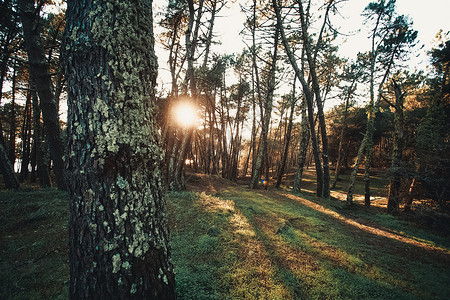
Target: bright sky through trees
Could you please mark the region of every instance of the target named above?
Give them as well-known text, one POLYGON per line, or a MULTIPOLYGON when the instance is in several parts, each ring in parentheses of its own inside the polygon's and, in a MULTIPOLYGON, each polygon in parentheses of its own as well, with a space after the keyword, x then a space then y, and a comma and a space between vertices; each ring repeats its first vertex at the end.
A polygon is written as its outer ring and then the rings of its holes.
MULTIPOLYGON (((427 1, 417 0, 397 0, 396 4, 398 13, 408 15, 413 21, 413 28, 418 31, 418 46, 411 56, 410 69, 423 68, 427 65, 428 59, 426 52, 432 48, 436 33, 441 29, 445 32, 450 30, 450 21, 447 13, 450 9, 450 0, 431 0, 427 1), (419 49, 423 45, 423 49, 419 49)), ((339 29, 343 35, 338 38, 340 55, 354 59, 357 53, 370 50, 370 41, 367 30, 363 25, 364 17, 360 15, 371 0, 349 0, 341 4, 340 14, 332 18, 333 25, 339 29)), ((239 0, 233 3, 228 3, 226 8, 221 11, 216 21, 215 34, 221 44, 212 46, 213 50, 220 53, 237 53, 245 46, 240 35, 245 17, 241 10, 239 5, 247 5, 245 1, 239 0)), ((159 59, 160 68, 158 81, 161 87, 169 88, 170 77, 167 68, 167 51, 160 50, 156 44, 156 53, 159 59)), ((155 19, 157 22, 161 16, 157 15, 165 10, 168 1, 162 0, 154 0, 154 7, 155 19)), ((155 34, 160 31, 155 21, 155 34)))
POLYGON ((185 127, 189 127, 195 125, 198 121, 198 115, 197 113, 194 105, 188 102, 179 102, 174 108, 173 112, 175 120, 179 125, 185 127))

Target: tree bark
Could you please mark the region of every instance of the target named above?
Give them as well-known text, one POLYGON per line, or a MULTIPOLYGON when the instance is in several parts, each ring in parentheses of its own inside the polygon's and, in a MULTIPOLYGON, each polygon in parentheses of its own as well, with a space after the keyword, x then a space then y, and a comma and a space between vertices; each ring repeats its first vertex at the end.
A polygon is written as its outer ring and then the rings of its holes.
POLYGON ((40 100, 41 108, 50 149, 54 165, 54 169, 57 185, 59 189, 64 190, 67 188, 65 178, 63 157, 64 149, 59 121, 57 102, 52 91, 52 84, 47 63, 45 56, 44 51, 38 30, 38 20, 39 16, 34 6, 34 0, 24 0, 18 2, 20 11, 20 16, 22 20, 24 37, 24 45, 26 49, 30 66, 30 74, 35 84, 40 100))
POLYGON ((70 271, 71 275, 69 294, 72 299, 175 299, 175 286, 173 269, 169 259, 169 237, 161 179, 161 166, 162 152, 155 115, 155 90, 157 71, 157 61, 154 51, 152 1, 140 1, 126 2, 113 0, 105 2, 91 2, 69 1, 67 11, 66 35, 64 49, 64 62, 68 87, 68 130, 67 169, 70 199, 70 271))
POLYGON ((5 188, 10 189, 18 189, 20 188, 20 184, 16 175, 14 171, 13 166, 10 161, 7 154, 3 144, 0 141, 0 169, 2 173, 5 185, 5 188))

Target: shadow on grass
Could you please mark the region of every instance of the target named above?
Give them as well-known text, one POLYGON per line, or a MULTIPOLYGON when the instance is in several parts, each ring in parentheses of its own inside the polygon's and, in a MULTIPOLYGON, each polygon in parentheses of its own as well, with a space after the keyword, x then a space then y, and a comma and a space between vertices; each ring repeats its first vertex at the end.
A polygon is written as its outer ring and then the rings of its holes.
MULTIPOLYGON (((445 270, 449 265, 448 253, 437 253, 426 248, 418 248, 415 240, 410 244, 406 244, 402 241, 394 240, 389 236, 377 235, 363 230, 345 222, 346 219, 331 216, 317 209, 283 195, 275 196, 269 191, 253 191, 243 190, 234 195, 229 195, 249 220, 258 236, 264 242, 267 252, 272 254, 273 261, 277 264, 278 273, 286 269, 286 261, 296 252, 303 252, 316 260, 319 270, 297 273, 292 269, 288 269, 297 280, 289 280, 290 283, 297 282, 300 290, 309 297, 401 299, 434 297, 446 299, 450 292, 445 282, 450 279, 445 270), (285 257, 281 258, 280 249, 284 249, 285 257), (287 245, 277 240, 280 236, 287 245), (295 250, 288 250, 292 246, 295 250)), ((292 278, 288 272, 286 278, 292 278)))

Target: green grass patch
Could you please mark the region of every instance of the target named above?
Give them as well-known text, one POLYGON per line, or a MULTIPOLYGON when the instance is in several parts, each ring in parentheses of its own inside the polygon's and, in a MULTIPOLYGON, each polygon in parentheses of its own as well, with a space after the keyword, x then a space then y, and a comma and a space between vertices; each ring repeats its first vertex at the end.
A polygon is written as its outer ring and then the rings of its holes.
POLYGON ((68 256, 68 195, 55 189, 31 190, 16 191, 0 191, 0 225, 2 229, 0 235, 0 299, 68 299, 68 281, 69 277, 68 256))
MULTIPOLYGON (((289 276, 281 276, 289 287, 297 281, 307 298, 328 298, 359 299, 364 298, 387 299, 410 299, 434 297, 440 299, 448 299, 450 291, 446 282, 450 282, 450 275, 443 270, 443 265, 449 266, 449 255, 435 255, 417 247, 374 235, 353 227, 321 212, 284 197, 278 197, 258 191, 241 190, 228 195, 246 215, 251 220, 259 219, 275 228, 282 218, 286 223, 277 233, 287 243, 283 247, 292 247, 314 258, 317 267, 294 272, 296 281, 289 276)), ((408 232, 412 236, 418 236, 414 228, 409 228, 407 223, 397 218, 383 214, 371 214, 363 210, 346 212, 339 204, 330 200, 325 206, 341 213, 349 213, 358 218, 370 215, 375 217, 369 221, 389 231, 398 232, 408 232)), ((437 237, 423 230, 424 238, 437 237)), ((314 197, 308 197, 309 200, 324 204, 314 197)), ((260 226, 257 221, 251 223, 255 226, 260 226)), ((448 239, 442 238, 447 243, 448 239)), ((265 233, 269 235, 274 232, 265 233)))
MULTIPOLYGON (((450 255, 444 251, 433 251, 367 232, 334 217, 270 190, 251 190, 220 179, 221 189, 213 196, 204 193, 182 192, 167 194, 168 219, 171 235, 172 260, 176 277, 178 299, 450 299, 450 255)), ((2 229, 0 237, 0 299, 68 299, 68 200, 66 194, 53 189, 30 190, 0 192, 0 225, 2 229)), ((400 217, 388 215, 376 207, 369 210, 358 206, 348 209, 338 200, 322 200, 304 191, 299 196, 362 224, 409 237, 429 244, 449 248, 449 236, 400 217)))

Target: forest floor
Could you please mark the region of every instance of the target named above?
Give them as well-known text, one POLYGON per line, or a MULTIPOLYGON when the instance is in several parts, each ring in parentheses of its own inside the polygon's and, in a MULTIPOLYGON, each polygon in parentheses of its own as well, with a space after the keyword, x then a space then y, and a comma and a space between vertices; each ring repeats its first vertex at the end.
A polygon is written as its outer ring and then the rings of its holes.
MULTIPOLYGON (((385 181, 374 181, 374 207, 368 209, 359 204, 347 209, 341 196, 345 185, 345 176, 329 201, 315 197, 312 179, 304 192, 295 194, 286 189, 249 189, 245 181, 235 183, 211 175, 189 174, 187 178, 187 191, 170 193, 167 197, 171 235, 172 259, 175 268, 178 299, 450 299, 450 239, 448 218, 437 214, 425 214, 417 210, 411 214, 395 216, 387 214, 384 207, 385 181)), ((52 189, 38 190, 30 188, 17 192, 0 191, 0 299, 66 299, 68 292, 68 206, 66 194, 52 189)))

